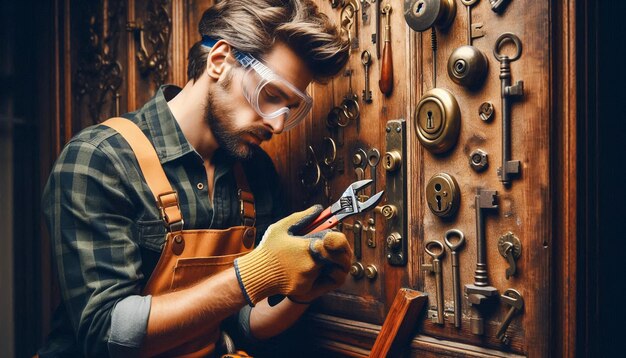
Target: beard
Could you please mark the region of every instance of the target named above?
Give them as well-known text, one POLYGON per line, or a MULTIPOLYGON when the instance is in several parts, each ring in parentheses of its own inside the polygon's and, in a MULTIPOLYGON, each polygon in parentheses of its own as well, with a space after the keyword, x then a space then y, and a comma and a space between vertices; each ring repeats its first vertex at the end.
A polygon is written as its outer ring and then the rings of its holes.
POLYGON ((220 148, 224 149, 227 154, 238 159, 246 159, 250 157, 252 153, 252 147, 257 147, 257 145, 243 140, 247 135, 265 141, 271 139, 272 133, 261 123, 253 124, 245 128, 237 128, 234 123, 232 113, 235 113, 235 107, 232 102, 230 93, 233 77, 233 73, 231 69, 223 80, 219 81, 214 91, 208 91, 205 112, 205 116, 207 123, 215 138, 220 148))

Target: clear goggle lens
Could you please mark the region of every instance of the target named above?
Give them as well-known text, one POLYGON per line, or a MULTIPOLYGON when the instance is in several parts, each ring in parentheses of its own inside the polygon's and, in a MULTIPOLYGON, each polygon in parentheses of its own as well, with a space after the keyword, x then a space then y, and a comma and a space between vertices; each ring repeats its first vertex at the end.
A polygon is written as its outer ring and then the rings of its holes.
POLYGON ((312 100, 308 95, 303 93, 290 83, 274 73, 261 62, 255 61, 246 71, 242 79, 242 87, 244 96, 259 115, 266 119, 270 119, 282 117, 284 121, 284 131, 291 129, 307 116, 312 106, 312 100))

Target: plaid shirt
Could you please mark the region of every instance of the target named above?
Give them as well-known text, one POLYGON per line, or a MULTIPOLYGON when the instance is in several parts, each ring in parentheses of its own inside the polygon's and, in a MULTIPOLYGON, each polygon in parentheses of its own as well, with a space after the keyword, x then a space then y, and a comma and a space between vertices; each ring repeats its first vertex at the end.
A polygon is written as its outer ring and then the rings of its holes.
MULTIPOLYGON (((107 342, 110 330, 112 310, 116 303, 127 296, 139 295, 157 262, 164 242, 165 230, 151 192, 144 181, 134 154, 124 139, 112 129, 100 124, 83 130, 68 143, 57 160, 44 191, 42 204, 52 240, 63 301, 55 314, 52 334, 40 354, 66 352, 74 355, 107 356, 107 342)), ((202 158, 187 141, 166 104, 180 89, 173 86, 162 86, 154 97, 142 109, 124 116, 138 124, 154 146, 171 185, 178 193, 186 229, 223 229, 240 224, 236 182, 231 168, 234 160, 218 149, 214 156, 215 172, 213 202, 209 199, 206 173, 202 158)), ((266 153, 259 149, 242 164, 255 198, 258 241, 268 226, 284 215, 276 171, 266 153)))

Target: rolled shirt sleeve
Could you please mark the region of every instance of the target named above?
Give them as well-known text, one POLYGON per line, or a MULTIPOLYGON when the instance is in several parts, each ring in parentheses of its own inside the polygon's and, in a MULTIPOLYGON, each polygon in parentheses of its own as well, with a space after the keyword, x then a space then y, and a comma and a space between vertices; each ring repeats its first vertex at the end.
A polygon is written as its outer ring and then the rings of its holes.
MULTIPOLYGON (((112 311, 118 302, 125 306, 124 298, 140 294, 140 283, 143 278, 140 268, 141 257, 138 245, 132 238, 134 218, 134 206, 126 190, 128 183, 121 182, 127 174, 121 164, 111 159, 111 155, 94 142, 79 139, 75 139, 65 147, 55 165, 45 188, 42 203, 52 242, 62 298, 73 327, 80 351, 87 356, 108 356, 107 344, 111 334, 112 311)), ((128 318, 137 321, 138 326, 146 317, 139 313, 128 318)))

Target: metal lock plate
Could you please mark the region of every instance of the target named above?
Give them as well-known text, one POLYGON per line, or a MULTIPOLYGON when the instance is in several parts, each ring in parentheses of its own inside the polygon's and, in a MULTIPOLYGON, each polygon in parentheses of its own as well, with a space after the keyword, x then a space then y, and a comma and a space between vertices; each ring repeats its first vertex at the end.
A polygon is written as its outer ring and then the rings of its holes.
POLYGON ((409 27, 415 31, 420 32, 424 31, 430 28, 434 25, 440 28, 446 28, 450 26, 456 14, 456 5, 455 0, 404 0, 404 11, 405 19, 409 27))
POLYGON ((414 121, 416 133, 419 140, 425 148, 434 153, 442 153, 450 149, 456 144, 460 130, 461 115, 458 103, 452 94, 446 90, 439 88, 434 88, 426 92, 418 104, 414 113, 414 121))
POLYGON ((390 265, 406 265, 407 261, 408 236, 407 207, 407 190, 406 186, 407 170, 406 162, 401 159, 406 158, 406 121, 402 119, 388 121, 386 127, 386 154, 384 158, 381 158, 386 169, 386 189, 385 191, 387 198, 386 204, 390 206, 386 211, 392 211, 391 206, 397 208, 393 214, 388 212, 389 219, 385 221, 385 237, 387 240, 385 247, 385 255, 390 265), (391 171, 387 163, 388 158, 390 163, 396 163, 391 171), (394 161, 391 160, 393 156, 389 153, 395 153, 398 158, 394 161))
POLYGON ((436 216, 443 217, 449 217, 455 214, 459 208, 460 198, 460 192, 458 184, 454 177, 446 173, 438 173, 430 179, 426 187, 426 198, 429 208, 436 216))
POLYGON ((473 46, 466 45, 458 48, 453 51, 448 60, 447 71, 451 80, 460 85, 470 88, 476 88, 483 84, 488 70, 488 61, 486 55, 477 48, 473 46))

